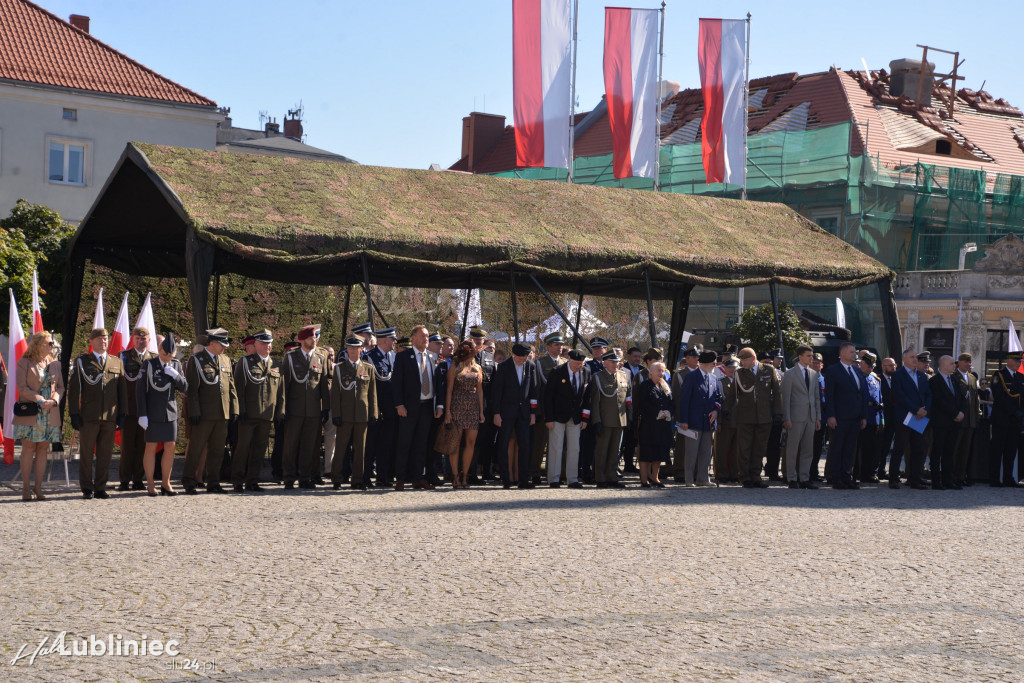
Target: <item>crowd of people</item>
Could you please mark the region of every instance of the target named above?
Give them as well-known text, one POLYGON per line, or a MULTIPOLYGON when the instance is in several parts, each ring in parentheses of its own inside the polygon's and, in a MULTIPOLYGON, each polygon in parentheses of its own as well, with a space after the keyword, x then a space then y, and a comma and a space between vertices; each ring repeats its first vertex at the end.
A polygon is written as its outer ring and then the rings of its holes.
POLYGON ((568 346, 560 334, 547 335, 540 351, 525 343, 512 344, 508 358, 478 325, 460 342, 419 325, 399 340, 395 328, 374 330, 368 322, 354 328, 341 353, 320 344, 320 326, 305 326, 275 355, 273 334, 266 328, 242 339, 243 354, 230 361, 228 330, 212 328, 184 361, 174 335, 156 336, 158 353, 150 352, 150 329, 133 329, 129 348, 116 355, 108 353, 109 333, 100 327, 89 334, 89 350, 73 358, 65 380, 49 332, 34 333, 17 365, 13 436, 21 442, 22 499, 45 499, 40 486, 51 443, 61 442, 62 401, 80 444, 79 484, 84 498, 109 498, 107 479, 119 431, 119 491, 146 490, 150 496, 177 494, 171 481, 181 405, 186 444, 180 488, 185 494, 261 492, 268 479, 290 490, 324 486, 431 490, 448 482, 454 490, 496 481, 506 488, 626 488, 626 474, 638 474, 640 488, 665 488, 665 476, 687 488, 733 484, 762 489, 775 481, 793 488, 857 489, 865 483, 922 488, 959 490, 971 484, 971 458, 986 458, 989 485, 1018 487, 1014 466, 1024 419, 1024 375, 1017 372, 1022 354, 1009 353, 1005 366, 988 378, 978 377, 970 354, 940 357, 934 370, 929 353, 903 352, 900 364, 846 342, 829 368, 811 346, 798 346, 793 367, 783 371, 781 351, 757 355, 752 348, 686 349, 678 368, 667 368, 661 349, 617 348, 601 337, 589 339, 590 356, 568 346), (827 452, 823 478, 819 460, 827 452), (263 470, 269 453, 270 477, 263 470))

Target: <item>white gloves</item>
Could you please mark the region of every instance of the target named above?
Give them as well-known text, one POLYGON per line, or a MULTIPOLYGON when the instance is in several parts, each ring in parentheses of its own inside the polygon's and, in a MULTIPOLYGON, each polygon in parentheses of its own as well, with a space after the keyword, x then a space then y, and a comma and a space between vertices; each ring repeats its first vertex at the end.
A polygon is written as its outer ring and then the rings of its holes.
POLYGON ((149 429, 148 428, 149 421, 147 416, 142 416, 138 418, 138 423, 143 430, 149 429))
POLYGON ((173 379, 177 379, 179 377, 179 373, 169 364, 163 368, 165 374, 166 374, 173 379))

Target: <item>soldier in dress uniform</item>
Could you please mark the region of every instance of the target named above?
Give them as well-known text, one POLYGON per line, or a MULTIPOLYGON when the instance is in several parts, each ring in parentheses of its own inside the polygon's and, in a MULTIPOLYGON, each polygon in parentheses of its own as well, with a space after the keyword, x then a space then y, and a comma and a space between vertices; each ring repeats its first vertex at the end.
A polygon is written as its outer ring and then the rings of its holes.
POLYGON ((270 356, 273 340, 271 330, 264 329, 252 336, 253 352, 239 359, 234 366, 234 381, 239 404, 238 440, 232 463, 232 482, 234 492, 241 493, 246 490, 256 492, 264 490, 259 484, 263 460, 268 449, 271 427, 285 412, 284 382, 279 365, 270 356))
POLYGON ((474 449, 474 463, 479 465, 481 472, 481 479, 472 474, 475 465, 471 464, 470 475, 467 479, 467 484, 477 484, 492 479, 492 466, 496 445, 497 429, 493 423, 493 403, 491 399, 491 383, 497 367, 494 354, 484 348, 486 341, 487 331, 479 325, 472 325, 469 330, 469 337, 477 347, 476 363, 480 365, 483 374, 482 387, 485 403, 485 421, 480 427, 474 449))
POLYGON ((377 345, 367 355, 367 360, 375 366, 375 386, 379 417, 377 421, 371 421, 368 428, 370 449, 364 463, 364 482, 368 483, 375 464, 377 487, 389 487, 393 479, 394 452, 397 429, 397 416, 391 382, 395 358, 394 347, 396 340, 396 328, 391 327, 375 331, 377 345))
POLYGON ((1024 382, 1018 370, 1021 364, 1022 352, 1009 352, 1005 357, 1005 366, 994 373, 991 378, 992 416, 992 439, 989 454, 989 482, 991 486, 1017 487, 1019 484, 1013 473, 1014 460, 1018 457, 1018 449, 1019 437, 1024 419, 1024 382))
POLYGON ((143 479, 144 475, 143 456, 146 447, 144 429, 140 428, 137 419, 139 415, 136 403, 137 385, 140 379, 142 366, 146 360, 157 355, 147 349, 151 332, 143 327, 136 327, 131 334, 131 347, 117 355, 121 361, 126 381, 128 402, 125 414, 126 419, 121 431, 121 456, 119 464, 119 491, 144 490, 143 479))
POLYGON ((161 468, 161 496, 171 496, 176 495, 170 484, 170 479, 176 446, 178 413, 175 392, 186 392, 188 388, 184 369, 176 357, 178 351, 176 339, 169 332, 160 342, 158 356, 146 359, 140 368, 136 393, 136 423, 144 433, 145 447, 143 462, 149 496, 156 497, 154 475, 157 448, 162 444, 163 448, 161 468))
MULTIPOLYGON (((785 436, 782 421, 773 421, 766 448, 765 459, 765 471, 770 481, 782 482, 784 480, 780 473, 780 467, 782 462, 783 440, 785 436)), ((783 359, 781 349, 773 349, 765 355, 764 360, 775 369, 776 375, 781 387, 782 377, 782 372, 781 368, 783 359)))
POLYGON ((719 380, 722 397, 722 409, 718 422, 718 432, 714 438, 713 457, 716 484, 740 482, 740 478, 738 462, 737 433, 732 414, 736 401, 735 382, 734 384, 735 372, 739 364, 733 357, 724 361, 719 368, 722 374, 719 380))
POLYGON ((617 468, 622 435, 628 423, 627 415, 632 409, 632 381, 628 372, 619 368, 621 359, 614 351, 606 353, 602 356, 603 368, 591 378, 591 430, 596 432, 594 469, 597 488, 626 488, 625 484, 619 481, 617 475, 617 468))
POLYGON ((284 377, 286 438, 283 467, 285 489, 292 489, 297 477, 300 489, 316 489, 314 478, 320 474, 319 456, 322 437, 322 427, 329 415, 331 366, 326 351, 317 346, 320 329, 318 325, 309 325, 302 328, 297 336, 300 347, 287 353, 283 362, 282 373, 284 377))
MULTIPOLYGON (((539 381, 538 394, 543 397, 548 378, 552 371, 566 361, 561 356, 561 351, 564 345, 564 339, 561 334, 556 332, 548 335, 543 339, 545 346, 546 353, 534 361, 537 368, 537 376, 539 381)), ((531 462, 531 475, 535 484, 539 484, 544 471, 542 467, 544 455, 547 451, 549 437, 544 410, 544 403, 542 400, 539 404, 537 422, 534 428, 534 440, 532 445, 531 462)))
POLYGON ((873 372, 877 361, 877 355, 865 350, 860 353, 859 368, 864 377, 868 396, 866 417, 867 425, 858 435, 857 456, 858 461, 856 471, 860 480, 867 483, 881 483, 876 473, 878 464, 878 447, 879 435, 884 428, 884 406, 881 394, 881 382, 873 372))
POLYGON ((71 426, 80 432, 80 484, 84 498, 107 499, 106 487, 116 432, 124 423, 128 400, 127 387, 120 359, 107 353, 109 338, 107 330, 98 327, 90 332, 89 342, 94 351, 81 354, 72 362, 66 396, 71 426), (95 476, 93 472, 93 458, 95 452, 95 476))
POLYGON ((737 430, 740 476, 745 488, 766 488, 769 484, 762 480, 760 475, 769 434, 774 420, 781 421, 782 409, 781 387, 774 367, 769 364, 757 362, 754 350, 746 346, 738 354, 741 366, 737 369, 734 381, 736 396, 735 408, 732 412, 732 418, 737 430))
MULTIPOLYGON (((581 442, 579 464, 579 480, 586 484, 592 484, 596 483, 595 472, 595 458, 597 435, 597 430, 582 430, 580 438, 581 442)), ((595 336, 589 340, 593 357, 585 363, 590 370, 592 377, 604 369, 603 357, 610 348, 610 343, 605 339, 599 336, 595 336)))
POLYGON ((352 333, 362 339, 364 343, 360 354, 361 358, 366 359, 371 350, 376 346, 372 323, 367 322, 359 324, 353 327, 352 333))
POLYGON ((219 484, 221 466, 229 421, 238 414, 238 402, 231 370, 231 362, 223 353, 229 346, 227 329, 219 328, 206 330, 207 342, 206 347, 190 358, 185 369, 188 386, 188 408, 191 431, 182 478, 182 484, 187 494, 196 494, 197 468, 205 446, 207 450, 205 472, 206 491, 213 493, 227 493, 219 484))
POLYGON ((353 452, 351 482, 351 488, 365 490, 367 486, 364 481, 364 464, 368 424, 376 419, 378 411, 376 385, 376 370, 374 365, 360 357, 365 343, 362 338, 351 334, 346 340, 345 354, 335 362, 330 402, 333 424, 338 428, 331 474, 334 489, 339 490, 342 482, 342 465, 345 453, 351 441, 353 452))
MULTIPOLYGON (((448 459, 434 448, 438 431, 443 423, 443 413, 433 418, 427 442, 425 470, 426 474, 426 480, 435 487, 443 484, 441 477, 448 459)), ((442 356, 442 350, 445 345, 445 338, 438 331, 429 335, 428 339, 427 350, 436 355, 437 359, 433 371, 434 386, 439 387, 438 400, 443 411, 444 389, 447 385, 447 373, 449 366, 449 360, 442 356)))

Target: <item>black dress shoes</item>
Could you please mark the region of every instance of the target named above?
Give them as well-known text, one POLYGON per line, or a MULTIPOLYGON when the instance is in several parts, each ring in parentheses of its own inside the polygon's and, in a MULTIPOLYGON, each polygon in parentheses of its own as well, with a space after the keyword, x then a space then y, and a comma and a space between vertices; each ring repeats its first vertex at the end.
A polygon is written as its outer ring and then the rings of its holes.
POLYGON ((159 494, 161 496, 175 496, 176 494, 175 490, 165 489, 162 485, 159 494))
POLYGON ((800 488, 805 489, 817 490, 820 489, 820 485, 813 481, 806 481, 799 483, 800 488))
POLYGON ((881 480, 876 476, 872 476, 862 480, 864 484, 865 483, 877 484, 881 482, 881 480))
POLYGON ((312 480, 304 480, 299 482, 299 488, 303 489, 307 489, 307 490, 316 488, 316 483, 312 480))
POLYGON ((341 489, 341 482, 334 482, 332 486, 333 490, 337 491, 341 489))
POLYGON ((147 490, 146 485, 141 482, 133 482, 131 485, 131 490, 136 491, 140 491, 147 490))
POLYGON ((94 496, 97 500, 98 499, 104 500, 109 498, 109 494, 103 489, 95 491, 94 496))
POLYGON ((359 482, 355 482, 351 484, 351 488, 355 490, 367 490, 367 484, 359 480, 359 482))
POLYGON ((243 484, 234 484, 232 489, 234 493, 243 493, 245 492, 245 488, 243 484))
POLYGON ((284 484, 284 489, 288 490, 292 490, 296 487, 293 481, 285 481, 284 484))
POLYGON ((788 488, 792 489, 796 489, 801 487, 800 483, 796 481, 790 481, 788 484, 788 488))
POLYGON ((155 491, 150 491, 146 494, 150 497, 157 497, 159 494, 155 491))
POLYGON ((87 500, 92 498, 93 496, 93 491, 91 490, 83 490, 82 492, 83 498, 87 500))
POLYGON ((206 489, 207 493, 213 493, 222 494, 228 492, 219 484, 207 484, 206 489))
POLYGON ((562 483, 558 482, 552 482, 548 484, 549 488, 556 489, 560 488, 562 483))
POLYGON ((121 492, 125 492, 129 491, 131 487, 129 483, 125 482, 126 483, 120 483, 117 488, 117 491, 121 492))
POLYGON ((574 482, 572 482, 567 484, 567 488, 576 489, 582 489, 584 486, 582 482, 578 481, 574 482))
POLYGON ((185 486, 184 489, 184 493, 187 495, 196 495, 197 491, 195 486, 185 486))
POLYGON ((245 484, 245 491, 256 492, 263 492, 265 489, 258 484, 245 484))

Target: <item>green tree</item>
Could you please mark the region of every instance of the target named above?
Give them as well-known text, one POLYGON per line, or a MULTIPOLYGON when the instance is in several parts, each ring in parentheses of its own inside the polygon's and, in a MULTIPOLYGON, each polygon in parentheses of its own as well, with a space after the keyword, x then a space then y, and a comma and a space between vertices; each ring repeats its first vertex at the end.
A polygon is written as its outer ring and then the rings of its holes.
MULTIPOLYGON (((748 340, 751 347, 758 353, 766 352, 778 347, 778 338, 771 303, 758 307, 750 307, 745 310, 735 329, 737 335, 742 339, 748 340)), ((783 301, 779 307, 779 316, 786 354, 791 356, 799 344, 810 344, 809 335, 803 330, 791 304, 783 301)))
POLYGON ((61 218, 58 212, 44 206, 31 204, 20 198, 7 217, 0 220, 0 285, 14 289, 23 324, 31 310, 31 282, 33 269, 38 270, 39 282, 44 320, 48 327, 53 327, 62 314, 64 281, 67 271, 67 251, 76 227, 61 218))

